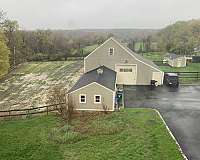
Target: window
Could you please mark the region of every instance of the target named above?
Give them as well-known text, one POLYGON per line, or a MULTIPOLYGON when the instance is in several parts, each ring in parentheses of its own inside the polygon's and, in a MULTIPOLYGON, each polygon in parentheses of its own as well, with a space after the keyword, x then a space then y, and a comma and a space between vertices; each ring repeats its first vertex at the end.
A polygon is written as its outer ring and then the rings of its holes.
POLYGON ((125 67, 124 72, 132 72, 132 69, 130 68, 131 69, 127 68, 126 68, 125 67))
POLYGON ((94 103, 99 104, 101 103, 101 95, 95 95, 94 98, 94 103))
POLYGON ((109 48, 109 55, 114 55, 114 48, 109 48))
POLYGON ((79 97, 79 103, 86 103, 86 95, 84 94, 80 94, 79 97))
POLYGON ((120 72, 132 72, 132 68, 120 68, 120 72))
POLYGON ((120 72, 124 72, 124 69, 120 68, 120 72))

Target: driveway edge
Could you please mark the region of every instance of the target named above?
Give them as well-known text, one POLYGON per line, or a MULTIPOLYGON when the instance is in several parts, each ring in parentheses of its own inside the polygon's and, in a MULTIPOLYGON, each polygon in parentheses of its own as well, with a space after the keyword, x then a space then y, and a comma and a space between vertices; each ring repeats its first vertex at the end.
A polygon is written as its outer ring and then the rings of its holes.
POLYGON ((152 109, 155 110, 163 122, 167 130, 172 138, 175 142, 178 147, 178 148, 181 153, 181 154, 185 160, 189 160, 188 159, 181 148, 178 142, 172 133, 165 121, 160 113, 157 109, 152 109))

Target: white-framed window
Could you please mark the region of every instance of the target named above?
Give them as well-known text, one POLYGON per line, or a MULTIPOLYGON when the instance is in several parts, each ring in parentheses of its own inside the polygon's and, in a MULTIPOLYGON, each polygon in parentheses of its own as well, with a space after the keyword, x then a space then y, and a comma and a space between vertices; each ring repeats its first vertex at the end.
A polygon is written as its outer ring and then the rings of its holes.
POLYGON ((79 103, 86 103, 86 94, 80 94, 79 97, 79 103))
POLYGON ((94 95, 94 103, 97 104, 101 104, 101 95, 94 95))
POLYGON ((120 72, 132 72, 132 68, 120 68, 120 72))
POLYGON ((114 48, 109 48, 109 55, 114 55, 114 48))

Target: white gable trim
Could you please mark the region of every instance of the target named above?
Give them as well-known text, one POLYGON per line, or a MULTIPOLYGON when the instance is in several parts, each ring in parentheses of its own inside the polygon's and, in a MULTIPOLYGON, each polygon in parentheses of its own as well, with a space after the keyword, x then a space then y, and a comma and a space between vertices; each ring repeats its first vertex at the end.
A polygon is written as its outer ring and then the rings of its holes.
POLYGON ((112 40, 116 43, 123 49, 131 56, 134 58, 138 61, 156 70, 160 72, 162 72, 162 71, 158 69, 153 66, 146 63, 140 60, 132 54, 131 54, 129 50, 128 50, 119 42, 112 37, 107 40, 93 51, 87 56, 84 58, 84 73, 85 71, 85 60, 97 50, 101 47, 105 45, 108 41, 112 40))
POLYGON ((85 59, 86 59, 95 52, 97 51, 95 50, 97 50, 103 46, 109 41, 113 38, 112 37, 110 38, 103 43, 95 49, 88 55, 84 58, 84 74, 85 72, 85 59))
POLYGON ((153 66, 146 63, 142 61, 137 58, 132 54, 131 54, 129 50, 128 50, 116 40, 115 39, 111 37, 110 39, 111 39, 115 42, 123 49, 131 56, 137 60, 138 61, 150 67, 151 67, 156 70, 160 72, 162 72, 162 71, 154 67, 153 66))
POLYGON ((92 83, 86 85, 77 89, 73 91, 68 93, 69 94, 73 93, 79 90, 84 88, 93 84, 96 84, 108 90, 109 92, 110 90, 113 94, 114 91, 96 82, 92 82, 92 83))

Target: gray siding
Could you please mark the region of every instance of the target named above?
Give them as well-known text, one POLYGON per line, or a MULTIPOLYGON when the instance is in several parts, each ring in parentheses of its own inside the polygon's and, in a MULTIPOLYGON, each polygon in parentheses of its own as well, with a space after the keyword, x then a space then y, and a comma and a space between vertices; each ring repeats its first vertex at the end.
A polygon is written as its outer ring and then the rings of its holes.
POLYGON ((129 54, 121 47, 114 41, 111 39, 101 47, 91 54, 86 58, 85 59, 84 65, 85 67, 85 72, 87 72, 98 67, 100 65, 104 65, 109 68, 113 70, 115 70, 115 64, 125 64, 125 61, 127 62, 126 64, 136 64, 137 66, 137 76, 136 85, 149 85, 152 78, 153 72, 159 72, 159 71, 151 67, 144 64, 145 63, 140 62, 133 57, 129 54), (114 55, 109 55, 108 50, 109 52, 109 48, 114 48, 114 55))
POLYGON ((112 91, 107 89, 102 86, 99 85, 95 83, 93 83, 89 85, 73 92, 69 93, 70 96, 69 96, 72 100, 75 106, 75 109, 86 110, 95 110, 99 111, 104 109, 103 108, 102 105, 104 104, 108 106, 110 111, 113 111, 114 107, 113 102, 114 104, 114 97, 112 96, 115 96, 115 92, 112 91), (94 95, 101 95, 102 103, 103 104, 95 104, 94 101, 94 95), (82 94, 86 94, 86 103, 79 103, 79 95, 82 94))

